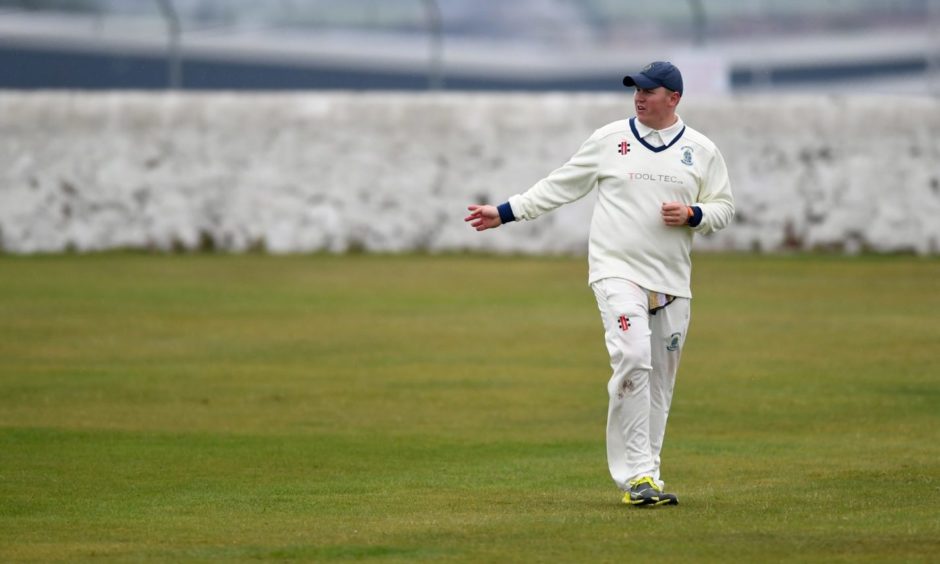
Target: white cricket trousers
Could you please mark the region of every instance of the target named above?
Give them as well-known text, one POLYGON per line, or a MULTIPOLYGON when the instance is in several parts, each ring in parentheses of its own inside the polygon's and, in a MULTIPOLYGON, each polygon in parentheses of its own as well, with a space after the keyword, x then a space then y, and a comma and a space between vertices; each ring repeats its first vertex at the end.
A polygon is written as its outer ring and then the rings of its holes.
POLYGON ((592 283, 605 330, 605 339, 610 358, 612 375, 608 383, 609 404, 606 441, 609 470, 614 481, 624 492, 630 488, 629 481, 649 475, 662 486, 660 475, 660 456, 681 353, 690 320, 690 299, 677 297, 672 303, 653 314, 649 313, 649 292, 626 279, 608 278, 592 283))

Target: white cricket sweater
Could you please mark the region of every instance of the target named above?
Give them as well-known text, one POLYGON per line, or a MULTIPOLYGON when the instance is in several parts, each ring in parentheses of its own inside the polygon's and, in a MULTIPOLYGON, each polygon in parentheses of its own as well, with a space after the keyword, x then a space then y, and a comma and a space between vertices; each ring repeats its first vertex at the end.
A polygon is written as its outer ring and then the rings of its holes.
POLYGON ((589 283, 609 277, 624 278, 652 291, 690 298, 691 259, 690 254, 694 232, 705 234, 724 228, 734 216, 734 205, 726 166, 718 147, 701 133, 685 125, 665 146, 653 147, 641 137, 650 130, 632 118, 614 122, 595 131, 570 160, 523 193, 509 198, 508 204, 515 219, 531 220, 562 205, 582 198, 597 186, 598 192, 589 236, 589 283), (697 208, 689 226, 666 226, 661 215, 661 204, 674 201, 697 208))

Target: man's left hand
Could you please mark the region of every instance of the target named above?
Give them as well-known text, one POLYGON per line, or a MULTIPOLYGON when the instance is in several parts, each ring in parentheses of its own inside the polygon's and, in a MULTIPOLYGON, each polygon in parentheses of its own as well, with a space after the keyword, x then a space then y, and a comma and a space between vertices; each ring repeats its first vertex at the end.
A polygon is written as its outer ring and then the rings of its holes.
POLYGON ((690 207, 684 204, 677 202, 670 202, 668 203, 663 203, 661 210, 661 214, 666 225, 673 226, 686 226, 690 218, 690 207))

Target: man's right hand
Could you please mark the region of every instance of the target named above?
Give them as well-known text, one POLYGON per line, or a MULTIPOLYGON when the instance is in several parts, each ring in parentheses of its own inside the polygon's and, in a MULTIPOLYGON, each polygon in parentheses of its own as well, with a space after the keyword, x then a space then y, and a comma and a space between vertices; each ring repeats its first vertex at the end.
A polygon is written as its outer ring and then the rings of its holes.
POLYGON ((467 207, 471 213, 465 219, 466 222, 471 222, 470 225, 478 231, 499 227, 502 224, 497 207, 492 205, 471 205, 467 207))

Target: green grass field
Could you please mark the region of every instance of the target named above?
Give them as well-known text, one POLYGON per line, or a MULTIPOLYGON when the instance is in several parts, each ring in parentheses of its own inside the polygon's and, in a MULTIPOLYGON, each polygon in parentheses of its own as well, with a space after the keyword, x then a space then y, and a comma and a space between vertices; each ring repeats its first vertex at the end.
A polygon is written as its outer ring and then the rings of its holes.
POLYGON ((469 256, 168 256, 105 254, 88 256, 0 257, 0 561, 186 561, 279 559, 292 561, 457 562, 938 561, 940 549, 940 260, 908 257, 764 257, 710 254, 696 256, 692 327, 680 371, 664 454, 664 477, 682 505, 648 510, 624 507, 607 473, 604 446, 608 363, 584 258, 544 259, 469 256))

